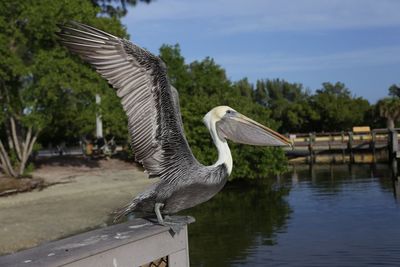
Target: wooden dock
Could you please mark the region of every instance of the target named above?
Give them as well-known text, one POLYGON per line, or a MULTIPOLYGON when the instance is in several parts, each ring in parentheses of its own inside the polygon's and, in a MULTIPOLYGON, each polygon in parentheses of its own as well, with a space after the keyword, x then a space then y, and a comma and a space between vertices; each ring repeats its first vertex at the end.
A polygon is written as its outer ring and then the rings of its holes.
MULTIPOLYGON (((143 267, 154 266, 182 267, 189 266, 188 234, 186 225, 178 234, 172 234, 168 227, 162 226, 143 219, 135 219, 125 223, 114 225, 80 234, 64 239, 43 244, 37 247, 12 254, 0 257, 0 266, 15 267, 32 267, 55 266, 104 267, 112 266, 116 267, 133 266, 139 266, 143 267)), ((187 217, 188 224, 194 222, 193 217, 187 217)))
POLYGON ((367 163, 386 162, 398 157, 399 144, 398 143, 400 128, 393 129, 375 129, 368 131, 331 132, 325 133, 290 134, 289 136, 294 145, 292 149, 286 147, 286 153, 292 162, 300 162, 313 163, 322 161, 333 162, 367 163))

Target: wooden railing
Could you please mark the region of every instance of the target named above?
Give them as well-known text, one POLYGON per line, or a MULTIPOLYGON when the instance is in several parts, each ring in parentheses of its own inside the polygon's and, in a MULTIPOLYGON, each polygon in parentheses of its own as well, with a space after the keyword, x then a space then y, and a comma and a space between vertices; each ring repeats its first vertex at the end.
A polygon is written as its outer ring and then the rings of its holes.
MULTIPOLYGON (((186 226, 177 234, 172 234, 169 228, 151 222, 143 219, 135 219, 128 222, 91 231, 80 234, 60 240, 46 243, 37 247, 12 254, 0 257, 0 266, 15 267, 36 267, 53 266, 84 267, 91 266, 96 267, 109 266, 113 267, 136 266, 165 266, 174 267, 189 266, 188 235, 186 226)), ((195 222, 192 217, 188 218, 188 223, 195 222)))
POLYGON ((339 151, 343 156, 343 160, 347 154, 348 155, 349 161, 354 163, 354 152, 361 153, 367 153, 371 154, 372 161, 376 161, 376 151, 384 149, 387 151, 385 158, 389 160, 398 155, 398 143, 400 128, 393 129, 374 129, 370 131, 362 132, 338 132, 316 133, 308 133, 292 134, 288 135, 293 143, 293 148, 284 148, 289 156, 300 157, 308 157, 307 162, 314 162, 316 154, 333 152, 334 153, 339 151))
MULTIPOLYGON (((293 138, 293 142, 300 145, 304 143, 314 142, 347 142, 351 139, 355 141, 370 141, 374 140, 379 141, 387 141, 390 130, 386 129, 374 129, 367 132, 357 132, 357 133, 350 131, 337 132, 307 133, 302 133, 290 134, 293 138)), ((398 133, 400 132, 400 128, 392 129, 398 133)))

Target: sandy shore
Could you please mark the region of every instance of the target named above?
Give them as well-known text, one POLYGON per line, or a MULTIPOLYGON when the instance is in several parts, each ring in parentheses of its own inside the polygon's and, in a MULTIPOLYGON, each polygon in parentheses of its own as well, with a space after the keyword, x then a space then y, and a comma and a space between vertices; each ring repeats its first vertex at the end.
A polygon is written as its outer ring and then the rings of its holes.
POLYGON ((0 198, 0 254, 4 254, 30 247, 35 246, 43 242, 56 239, 89 229, 104 226, 109 219, 110 213, 127 202, 134 196, 155 181, 148 179, 144 173, 132 164, 117 160, 95 162, 91 164, 61 164, 41 165, 39 169, 34 172, 34 176, 43 178, 48 182, 57 184, 46 188, 41 191, 34 191, 0 198))

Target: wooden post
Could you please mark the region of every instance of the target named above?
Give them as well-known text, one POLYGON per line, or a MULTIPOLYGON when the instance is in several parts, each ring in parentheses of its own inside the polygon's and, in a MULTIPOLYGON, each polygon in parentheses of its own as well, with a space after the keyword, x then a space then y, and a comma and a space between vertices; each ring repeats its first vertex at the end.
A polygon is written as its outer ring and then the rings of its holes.
POLYGON ((398 163, 396 158, 394 158, 391 160, 391 164, 392 174, 393 179, 398 179, 398 163))
MULTIPOLYGON (((96 112, 96 138, 103 138, 103 132, 102 115, 98 112, 96 112)), ((97 107, 100 111, 101 99, 101 98, 99 94, 96 94, 95 99, 96 97, 96 101, 97 107)))
POLYGON ((313 133, 309 133, 309 143, 308 147, 309 151, 309 163, 313 164, 315 161, 313 146, 313 145, 315 138, 314 139, 315 135, 313 133))
POLYGON ((390 129, 389 132, 389 139, 388 148, 389 156, 389 160, 392 161, 397 158, 398 144, 398 140, 397 131, 393 129, 390 129))
POLYGON ((373 163, 376 163, 376 151, 375 147, 376 143, 376 132, 374 130, 371 132, 371 136, 372 138, 370 144, 370 148, 372 152, 373 158, 373 163))
POLYGON ((354 159, 353 146, 353 133, 349 131, 348 134, 349 138, 348 143, 348 151, 350 155, 350 163, 354 163, 354 159))
POLYGON ((399 177, 393 177, 392 181, 393 187, 393 192, 394 196, 397 200, 398 201, 399 201, 400 195, 400 182, 398 178, 399 177))
MULTIPOLYGON (((342 150, 342 163, 345 163, 345 149, 343 149, 343 144, 342 146, 341 144, 342 150)), ((342 144, 345 142, 345 136, 344 131, 341 131, 341 140, 342 144)))
POLYGON ((392 179, 394 190, 394 195, 397 200, 399 197, 400 192, 399 179, 399 165, 397 153, 398 153, 398 136, 397 131, 393 129, 389 129, 388 144, 389 159, 391 163, 392 173, 392 179))

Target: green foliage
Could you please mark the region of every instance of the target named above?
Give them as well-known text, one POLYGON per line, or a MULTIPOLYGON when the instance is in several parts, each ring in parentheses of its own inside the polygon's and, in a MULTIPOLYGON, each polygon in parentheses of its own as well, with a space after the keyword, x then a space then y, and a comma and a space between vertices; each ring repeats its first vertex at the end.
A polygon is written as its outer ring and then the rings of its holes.
POLYGON ((126 137, 126 120, 118 99, 103 79, 88 66, 76 57, 71 57, 67 51, 59 45, 55 32, 58 31, 57 24, 72 20, 81 21, 100 28, 120 36, 126 36, 126 32, 117 19, 97 16, 99 10, 89 1, 60 1, 44 0, 42 1, 10 1, 2 3, 0 18, 9 18, 0 22, 1 28, 0 43, 4 45, 0 49, 7 52, 5 60, 9 63, 1 65, 0 74, 5 82, 5 86, 10 88, 12 112, 20 116, 20 123, 26 127, 31 126, 44 132, 39 139, 43 144, 50 140, 56 143, 68 137, 68 139, 75 139, 94 131, 95 127, 94 120, 97 108, 94 102, 94 93, 101 93, 103 100, 101 108, 104 114, 105 132, 110 132, 112 127, 114 134, 126 137))
POLYGON ((314 126, 315 131, 332 131, 351 130, 352 126, 363 125, 365 120, 365 115, 371 107, 368 101, 360 97, 353 97, 350 92, 343 83, 338 82, 335 84, 327 83, 323 83, 323 88, 316 91, 316 93, 312 99, 312 104, 317 113, 319 114, 320 118, 314 126))
POLYGON ((376 105, 376 114, 377 114, 382 118, 386 119, 386 127, 389 128, 394 128, 396 123, 400 121, 400 86, 393 84, 388 89, 390 97, 387 97, 379 100, 376 105))
POLYGON ((387 97, 389 98, 384 98, 378 101, 376 105, 377 112, 378 112, 380 116, 386 119, 386 127, 389 128, 393 128, 395 127, 395 123, 400 121, 400 98, 398 97, 387 97))
POLYGON ((125 16, 127 12, 127 6, 130 5, 135 6, 138 2, 142 2, 149 3, 153 0, 90 0, 93 4, 101 9, 101 14, 119 18, 120 17, 125 16))
MULTIPOLYGON (((76 57, 71 57, 63 47, 59 44, 55 33, 58 29, 57 24, 72 20, 80 21, 108 31, 119 36, 127 36, 125 30, 116 17, 98 17, 100 10, 93 1, 65 0, 58 1, 48 0, 36 1, 32 0, 0 1, 0 50, 1 54, 0 77, 0 122, 2 126, 0 130, 0 137, 11 160, 21 161, 19 173, 21 175, 25 166, 26 160, 30 153, 31 149, 27 149, 28 155, 18 155, 14 160, 15 148, 21 146, 21 151, 25 151, 24 146, 33 147, 37 136, 41 133, 38 139, 44 144, 48 142, 59 142, 66 139, 76 139, 80 136, 94 131, 94 120, 97 108, 94 102, 95 93, 100 93, 104 98, 104 103, 101 107, 104 111, 105 126, 114 128, 114 133, 126 136, 126 124, 124 114, 117 98, 104 80, 89 67, 76 57), (15 121, 15 131, 17 138, 13 139, 14 146, 11 141, 11 121, 15 121), (27 138, 28 142, 23 142, 27 138)), ((3 161, 7 157, 3 152, 3 161)))
POLYGON ((29 176, 35 169, 35 167, 33 163, 31 161, 26 167, 24 171, 23 176, 29 176))
POLYGON ((272 112, 271 117, 277 121, 281 121, 280 131, 284 133, 334 131, 351 130, 352 127, 358 125, 370 125, 375 123, 373 109, 367 100, 360 97, 352 96, 350 92, 343 83, 337 82, 336 84, 324 83, 321 89, 316 90, 315 94, 311 94, 308 90, 305 90, 301 84, 293 83, 278 79, 272 80, 261 80, 257 81, 254 96, 255 100, 272 112))
POLYGON ((260 80, 256 82, 255 99, 256 101, 272 112, 272 118, 277 121, 281 122, 279 129, 282 132, 301 132, 306 131, 311 128, 314 121, 319 119, 319 115, 310 105, 310 96, 309 92, 304 90, 302 85, 296 83, 292 84, 286 81, 278 79, 272 80, 260 80))
POLYGON ((389 96, 394 97, 400 98, 400 86, 395 84, 394 84, 390 86, 389 89, 389 96))

